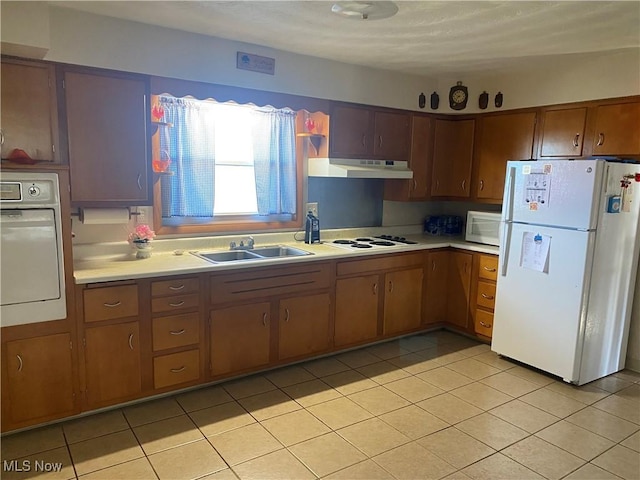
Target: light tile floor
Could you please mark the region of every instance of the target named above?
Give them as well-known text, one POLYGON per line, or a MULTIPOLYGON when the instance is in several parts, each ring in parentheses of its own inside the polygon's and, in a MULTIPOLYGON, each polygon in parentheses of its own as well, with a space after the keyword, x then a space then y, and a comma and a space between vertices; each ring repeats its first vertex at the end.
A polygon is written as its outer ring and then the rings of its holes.
POLYGON ((640 479, 640 375, 627 370, 578 388, 496 356, 488 346, 446 331, 439 331, 404 338, 180 394, 8 436, 2 438, 3 479, 29 478, 76 479, 314 479, 529 479, 640 479), (11 471, 10 465, 31 466, 30 472, 11 471), (55 464, 61 464, 59 471, 42 471, 55 464))

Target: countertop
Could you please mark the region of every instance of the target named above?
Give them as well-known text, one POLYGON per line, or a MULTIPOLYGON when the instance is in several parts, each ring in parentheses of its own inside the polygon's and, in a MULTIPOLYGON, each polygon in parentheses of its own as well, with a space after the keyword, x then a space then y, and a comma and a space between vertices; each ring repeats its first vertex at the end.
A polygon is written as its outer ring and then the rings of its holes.
POLYGON ((291 241, 292 235, 267 235, 263 238, 255 235, 256 246, 279 245, 293 246, 311 253, 305 256, 258 259, 219 263, 212 263, 190 253, 192 251, 228 250, 227 237, 215 241, 200 239, 186 239, 158 240, 153 242, 154 250, 152 256, 146 259, 137 259, 127 243, 74 246, 74 275, 76 284, 83 284, 164 276, 236 270, 275 265, 291 265, 304 262, 355 258, 449 247, 490 254, 498 254, 498 247, 467 242, 461 237, 432 236, 419 233, 412 233, 416 228, 405 229, 406 233, 399 232, 397 226, 391 234, 404 236, 418 244, 367 250, 349 250, 332 245, 331 240, 335 238, 351 238, 358 236, 380 234, 378 230, 389 232, 390 228, 359 230, 324 232, 322 244, 306 244, 300 241, 291 241))

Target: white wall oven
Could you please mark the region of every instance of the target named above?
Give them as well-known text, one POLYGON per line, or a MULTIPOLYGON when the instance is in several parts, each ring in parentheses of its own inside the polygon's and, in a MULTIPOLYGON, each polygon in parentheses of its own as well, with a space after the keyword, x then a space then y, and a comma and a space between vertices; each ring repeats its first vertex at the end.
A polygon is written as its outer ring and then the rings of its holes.
POLYGON ((1 268, 0 289, 1 304, 0 325, 4 327, 66 318, 66 307, 60 201, 58 177, 56 173, 10 172, 0 172, 0 264, 1 268))

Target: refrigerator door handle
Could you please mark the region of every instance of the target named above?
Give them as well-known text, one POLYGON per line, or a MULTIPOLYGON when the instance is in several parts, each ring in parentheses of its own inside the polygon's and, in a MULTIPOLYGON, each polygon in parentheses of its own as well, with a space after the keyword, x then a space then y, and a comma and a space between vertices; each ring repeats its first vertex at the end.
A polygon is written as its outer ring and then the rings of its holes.
POLYGON ((507 179, 505 187, 504 203, 503 207, 504 211, 503 220, 509 221, 513 220, 513 201, 516 167, 509 167, 507 179))
POLYGON ((501 263, 501 276, 506 276, 508 260, 508 254, 510 247, 512 224, 513 223, 505 221, 503 223, 503 227, 502 236, 500 242, 499 258, 501 263))

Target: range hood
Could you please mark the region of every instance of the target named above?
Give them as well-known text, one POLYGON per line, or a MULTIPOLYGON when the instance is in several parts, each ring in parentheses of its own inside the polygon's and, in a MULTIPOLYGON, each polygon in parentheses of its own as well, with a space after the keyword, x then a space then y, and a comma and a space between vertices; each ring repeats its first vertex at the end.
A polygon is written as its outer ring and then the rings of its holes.
POLYGON ((308 158, 308 176, 313 177, 363 178, 402 179, 409 179, 413 178, 413 173, 408 167, 408 162, 404 161, 375 160, 361 159, 330 158, 308 158))

